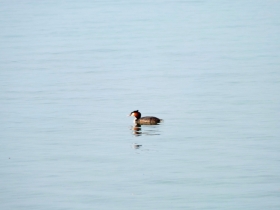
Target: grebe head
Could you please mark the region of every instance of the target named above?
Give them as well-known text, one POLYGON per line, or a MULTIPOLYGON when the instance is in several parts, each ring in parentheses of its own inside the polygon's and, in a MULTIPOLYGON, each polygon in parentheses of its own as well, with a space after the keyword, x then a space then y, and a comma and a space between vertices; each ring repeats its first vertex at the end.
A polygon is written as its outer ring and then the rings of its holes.
POLYGON ((141 113, 137 110, 136 110, 132 112, 131 111, 130 116, 134 116, 136 119, 140 119, 141 117, 141 113))

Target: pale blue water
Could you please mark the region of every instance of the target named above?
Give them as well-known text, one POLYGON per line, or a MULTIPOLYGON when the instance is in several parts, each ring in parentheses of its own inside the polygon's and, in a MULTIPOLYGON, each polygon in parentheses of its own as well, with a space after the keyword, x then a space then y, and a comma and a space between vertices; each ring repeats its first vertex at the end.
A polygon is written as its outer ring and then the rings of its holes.
POLYGON ((212 209, 280 209, 280 134, 279 130, 280 86, 280 1, 275 0, 261 1, 110 1, 0 1, 0 143, 0 209, 10 210, 19 209, 212 209), (132 120, 126 116, 138 108, 144 115, 152 115, 165 119, 163 124, 156 126, 142 126, 140 131, 134 130, 132 120), (134 148, 134 143, 142 145, 138 150, 134 148))

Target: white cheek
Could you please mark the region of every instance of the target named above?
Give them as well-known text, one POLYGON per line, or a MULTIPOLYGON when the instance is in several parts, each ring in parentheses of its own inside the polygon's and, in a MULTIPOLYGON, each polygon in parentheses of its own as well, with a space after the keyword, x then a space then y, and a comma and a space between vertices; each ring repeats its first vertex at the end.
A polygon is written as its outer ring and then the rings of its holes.
POLYGON ((134 113, 131 113, 130 116, 134 116, 134 113))

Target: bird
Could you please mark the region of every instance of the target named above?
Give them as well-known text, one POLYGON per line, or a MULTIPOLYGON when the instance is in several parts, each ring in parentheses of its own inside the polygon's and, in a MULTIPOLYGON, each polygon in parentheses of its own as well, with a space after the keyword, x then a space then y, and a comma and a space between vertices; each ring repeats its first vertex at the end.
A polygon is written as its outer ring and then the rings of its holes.
POLYGON ((134 122, 135 123, 141 125, 155 125, 163 121, 163 120, 153 116, 146 116, 141 118, 141 112, 140 114, 139 110, 134 110, 136 111, 132 111, 129 116, 133 116, 135 117, 134 122))

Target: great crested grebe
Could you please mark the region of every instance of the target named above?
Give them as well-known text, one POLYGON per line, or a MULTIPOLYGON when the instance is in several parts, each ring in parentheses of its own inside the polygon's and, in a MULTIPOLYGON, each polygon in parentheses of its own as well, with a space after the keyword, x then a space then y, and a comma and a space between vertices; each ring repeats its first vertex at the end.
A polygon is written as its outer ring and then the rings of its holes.
POLYGON ((137 124, 144 125, 155 125, 163 121, 163 120, 156 117, 150 116, 142 117, 141 119, 141 114, 138 110, 134 110, 136 111, 131 112, 129 116, 134 116, 135 118, 134 122, 137 124))

